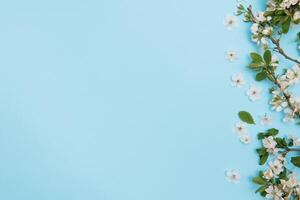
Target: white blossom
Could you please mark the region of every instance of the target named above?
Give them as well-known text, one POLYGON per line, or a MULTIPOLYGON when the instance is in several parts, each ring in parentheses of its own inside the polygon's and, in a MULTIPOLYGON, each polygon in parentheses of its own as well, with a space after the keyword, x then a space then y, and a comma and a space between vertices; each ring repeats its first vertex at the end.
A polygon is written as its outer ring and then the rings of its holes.
POLYGON ((278 159, 274 160, 274 161, 269 163, 270 168, 274 174, 275 175, 277 176, 278 175, 282 172, 283 172, 284 168, 282 161, 278 159))
POLYGON ((268 36, 268 35, 272 35, 273 28, 271 27, 267 27, 263 29, 265 30, 262 31, 262 34, 268 36))
POLYGON ((232 30, 233 28, 237 27, 238 23, 238 20, 236 16, 230 15, 226 15, 225 17, 224 24, 227 28, 228 30, 232 30))
POLYGON ((264 17, 264 12, 259 12, 256 14, 256 18, 259 22, 263 22, 267 20, 265 16, 264 17))
POLYGON ((235 87, 240 88, 245 84, 244 76, 241 74, 235 74, 231 76, 232 85, 231 83, 231 85, 235 87))
POLYGON ((296 11, 293 16, 293 20, 296 21, 300 19, 300 11, 296 11))
POLYGON ((272 177, 273 179, 275 175, 274 174, 272 170, 273 169, 268 168, 270 169, 268 169, 264 172, 263 177, 267 179, 268 180, 272 179, 272 177))
POLYGON ((261 97, 261 92, 262 92, 261 88, 254 86, 250 86, 250 87, 247 92, 247 95, 250 100, 253 101, 259 100, 261 97))
POLYGON ((226 54, 227 60, 229 60, 231 62, 235 61, 237 58, 237 53, 234 51, 227 51, 227 56, 226 54))
POLYGON ((283 193, 278 187, 274 185, 270 185, 269 187, 265 189, 266 193, 267 193, 266 196, 267 199, 279 200, 283 200, 282 196, 283 194, 283 193))
POLYGON ((242 134, 240 137, 240 141, 245 144, 250 144, 251 142, 251 138, 249 134, 242 134))
POLYGON ((272 123, 272 119, 270 115, 265 114, 265 115, 262 116, 260 120, 261 125, 271 125, 272 123))
POLYGON ((280 180, 283 187, 283 189, 287 189, 288 190, 293 188, 299 185, 298 181, 297 180, 296 174, 294 173, 293 173, 288 176, 288 180, 287 181, 285 180, 280 179, 282 180, 280 180))
POLYGON ((226 172, 226 178, 230 183, 234 183, 235 184, 239 183, 239 182, 241 178, 241 176, 239 172, 235 170, 230 170, 226 172))
POLYGON ((237 122, 239 123, 236 123, 234 128, 233 130, 238 136, 242 136, 243 134, 247 134, 248 131, 246 127, 246 124, 242 122, 237 122))
POLYGON ((274 139, 273 136, 269 136, 265 138, 262 141, 263 145, 267 150, 267 152, 274 154, 278 152, 278 150, 280 149, 276 148, 277 143, 274 139))
POLYGON ((286 108, 285 110, 284 108, 285 117, 283 118, 283 122, 287 123, 290 122, 288 123, 293 123, 294 121, 294 113, 290 108, 286 108))
POLYGON ((285 99, 285 98, 281 96, 279 91, 274 91, 272 92, 273 96, 272 99, 270 103, 272 106, 272 110, 276 110, 278 112, 282 111, 282 110, 288 106, 288 104, 285 99))
POLYGON ((283 0, 281 4, 280 5, 281 8, 286 9, 291 7, 292 6, 296 5, 299 1, 300 0, 283 0))
POLYGON ((259 28, 259 24, 257 23, 253 23, 251 27, 251 32, 256 35, 258 34, 259 28))

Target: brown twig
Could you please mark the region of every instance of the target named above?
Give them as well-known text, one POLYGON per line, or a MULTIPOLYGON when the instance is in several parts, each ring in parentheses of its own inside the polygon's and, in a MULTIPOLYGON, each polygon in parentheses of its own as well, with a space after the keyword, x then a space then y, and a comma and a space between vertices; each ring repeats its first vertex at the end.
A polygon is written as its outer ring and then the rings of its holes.
POLYGON ((280 44, 280 40, 278 39, 272 38, 274 37, 269 37, 272 42, 275 46, 275 50, 279 53, 284 57, 289 60, 296 63, 296 64, 300 64, 300 60, 299 62, 298 60, 291 57, 286 54, 285 51, 281 48, 280 44))

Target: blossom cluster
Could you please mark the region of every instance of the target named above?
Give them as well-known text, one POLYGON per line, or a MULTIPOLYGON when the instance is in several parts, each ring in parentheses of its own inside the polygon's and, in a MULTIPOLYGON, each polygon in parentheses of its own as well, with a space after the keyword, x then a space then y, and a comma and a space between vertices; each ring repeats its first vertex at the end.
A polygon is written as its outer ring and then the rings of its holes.
MULTIPOLYGON (((262 147, 256 150, 259 156, 261 166, 267 162, 268 158, 272 156, 273 160, 269 161, 267 167, 264 171, 260 171, 258 176, 253 178, 253 182, 261 186, 255 191, 258 192, 263 196, 269 199, 281 200, 292 199, 300 199, 300 184, 297 178, 296 173, 287 169, 286 156, 289 152, 294 151, 298 151, 298 149, 294 149, 295 146, 299 146, 299 140, 295 137, 285 138, 277 137, 278 131, 277 129, 270 129, 264 132, 258 134, 258 139, 262 141, 262 147)), ((300 158, 297 157, 292 158, 292 163, 296 166, 300 166, 300 158)))
MULTIPOLYGON (((291 87, 300 83, 300 61, 287 55, 281 46, 280 41, 281 37, 288 33, 291 27, 300 24, 300 0, 268 0, 264 11, 253 12, 251 5, 246 5, 238 4, 236 15, 243 15, 243 21, 251 24, 249 32, 251 36, 251 40, 258 45, 259 51, 250 53, 251 62, 248 67, 255 73, 255 80, 259 82, 269 80, 272 84, 270 91, 270 106, 272 110, 284 113, 283 122, 300 123, 300 97, 294 94, 291 87), (287 68, 280 63, 279 57, 291 63, 291 67, 287 68)), ((294 136, 290 137, 278 137, 279 131, 273 127, 263 132, 258 133, 257 138, 261 144, 260 148, 256 149, 259 159, 259 165, 264 166, 263 170, 259 171, 258 175, 253 178, 253 182, 260 185, 256 192, 268 199, 281 200, 300 200, 300 183, 297 179, 295 171, 291 166, 300 167, 300 156, 296 154, 300 152, 300 140, 294 136)), ((256 123, 249 112, 241 111, 238 115, 242 122, 237 123, 233 129, 243 143, 249 144, 251 139, 247 131, 247 124, 251 125, 256 123)), ((252 85, 246 93, 250 101, 255 101, 261 98, 262 90, 257 86, 252 85)), ((241 73, 231 76, 232 86, 239 88, 243 87, 246 81, 241 73)), ((225 21, 225 26, 230 30, 237 27, 237 18, 234 16, 226 16, 225 21)), ((231 182, 236 183, 240 176, 237 171, 232 170, 227 172, 227 177, 231 182)), ((237 53, 230 50, 227 54, 228 60, 232 62, 237 59, 237 53)), ((267 114, 261 117, 261 123, 270 125, 272 118, 267 114)), ((300 33, 298 33, 296 42, 300 45, 300 33)))

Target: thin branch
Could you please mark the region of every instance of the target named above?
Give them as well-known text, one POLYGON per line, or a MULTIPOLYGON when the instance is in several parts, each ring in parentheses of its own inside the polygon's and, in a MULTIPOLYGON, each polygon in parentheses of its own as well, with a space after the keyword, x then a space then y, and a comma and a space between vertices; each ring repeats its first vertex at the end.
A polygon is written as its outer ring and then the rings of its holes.
POLYGON ((282 55, 282 56, 291 61, 297 63, 295 64, 300 64, 300 61, 291 57, 287 55, 283 49, 281 48, 280 44, 280 40, 278 39, 272 38, 274 37, 269 37, 272 42, 275 46, 276 51, 282 55))

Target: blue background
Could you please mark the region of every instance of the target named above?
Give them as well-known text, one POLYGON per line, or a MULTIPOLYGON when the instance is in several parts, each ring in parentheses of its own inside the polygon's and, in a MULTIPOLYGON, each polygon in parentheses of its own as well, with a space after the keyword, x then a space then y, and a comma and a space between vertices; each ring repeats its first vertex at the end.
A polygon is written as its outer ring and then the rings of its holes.
MULTIPOLYGON (((258 145, 253 138, 262 127, 250 127, 254 142, 247 146, 240 143, 231 128, 238 121, 236 114, 241 109, 250 110, 256 118, 269 110, 267 96, 252 104, 245 95, 246 89, 253 81, 253 76, 245 67, 249 60, 246 53, 255 49, 249 40, 248 27, 241 23, 237 29, 229 31, 222 25, 225 14, 235 11, 236 1, 172 0, 130 0, 42 1, 32 0, 24 1, 13 0, 0 2, 0 151, 0 199, 9 200, 154 200, 211 199, 245 200, 260 199, 254 193, 255 187, 249 180, 257 171, 257 159, 254 150, 258 145), (247 79, 247 86, 242 89, 231 88, 230 75, 242 71, 247 79), (242 175, 241 183, 236 186, 225 181, 226 169, 238 169, 242 175), (236 50, 240 59, 230 64, 225 58, 226 50, 236 50)), ((288 135, 296 128, 292 126, 282 126, 278 115, 274 113, 276 128, 282 128, 288 135)), ((294 43, 294 36, 286 39, 286 45, 294 43)), ((292 47, 287 50, 296 56, 296 50, 292 47)), ((264 92, 267 92, 267 84, 263 83, 264 92)))

